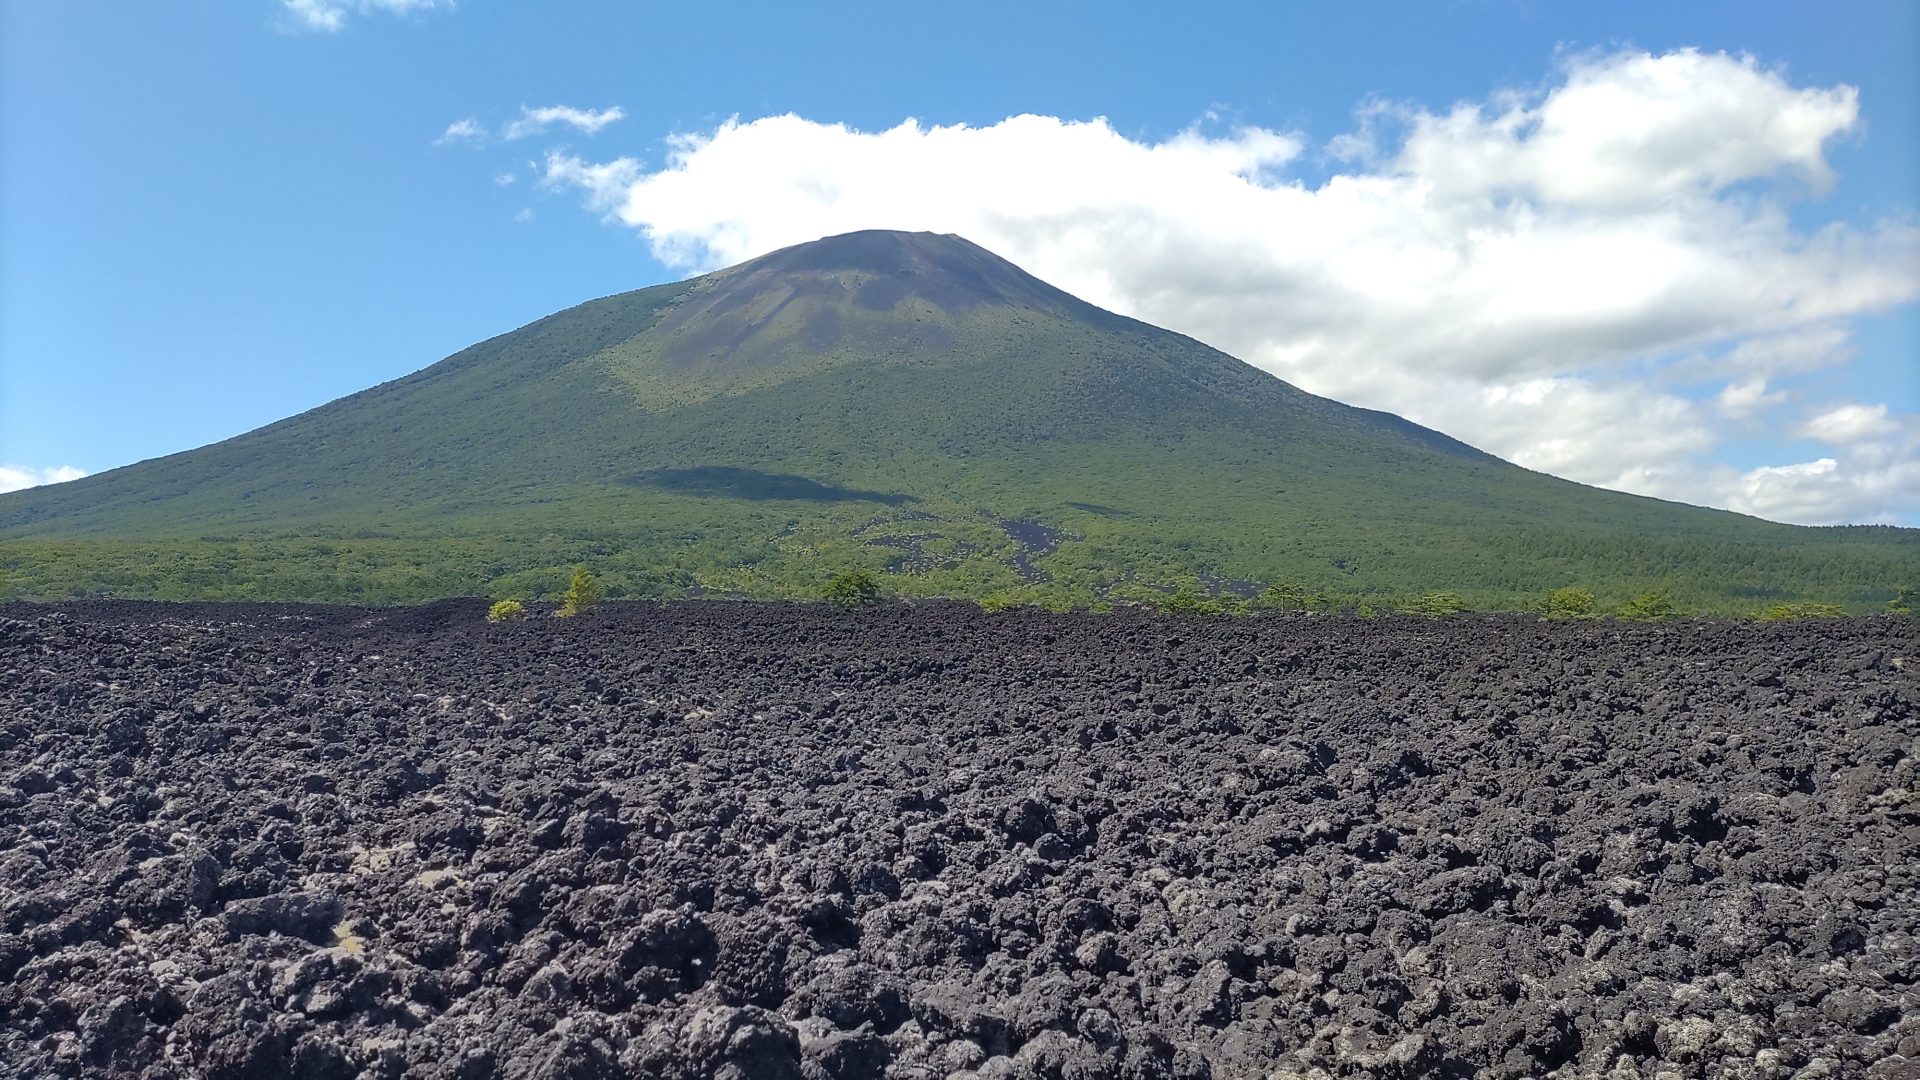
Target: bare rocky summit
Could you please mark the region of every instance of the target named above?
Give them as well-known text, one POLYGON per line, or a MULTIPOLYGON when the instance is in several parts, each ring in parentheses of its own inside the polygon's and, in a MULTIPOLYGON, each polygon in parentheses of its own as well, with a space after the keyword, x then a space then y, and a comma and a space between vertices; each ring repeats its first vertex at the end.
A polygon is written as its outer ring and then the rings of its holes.
POLYGON ((1547 623, 1525 617, 1358 621, 983 613, 969 604, 892 605, 861 612, 744 604, 618 605, 574 619, 486 625, 481 601, 407 609, 105 603, 0 608, 0 1075, 192 1077, 1355 1077, 1920 1077, 1920 690, 1915 620, 1827 620, 1782 625, 1547 623))

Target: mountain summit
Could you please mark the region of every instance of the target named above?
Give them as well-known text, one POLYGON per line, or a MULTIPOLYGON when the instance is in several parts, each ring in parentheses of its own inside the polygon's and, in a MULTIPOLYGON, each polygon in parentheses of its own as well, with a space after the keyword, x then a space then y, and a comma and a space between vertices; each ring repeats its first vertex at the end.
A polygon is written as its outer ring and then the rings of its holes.
POLYGON ((724 295, 765 294, 773 283, 820 295, 842 295, 857 308, 879 312, 894 312, 904 301, 952 314, 987 306, 1015 307, 1061 314, 1098 310, 1036 278, 1007 261, 957 235, 874 230, 844 234, 784 249, 708 276, 707 282, 716 292, 724 295), (803 289, 802 282, 815 282, 814 290, 803 289))
POLYGON ((1107 314, 1041 281, 973 243, 951 235, 866 230, 781 250, 696 280, 649 331, 607 355, 610 368, 633 383, 649 403, 765 384, 795 373, 875 358, 935 362, 959 349, 981 348, 1032 320, 1096 320, 1107 314))
POLYGON ((483 591, 535 595, 563 585, 568 564, 592 561, 619 594, 804 595, 831 571, 858 565, 893 574, 898 591, 931 595, 1019 594, 1064 602, 1150 596, 1172 589, 1242 588, 1280 576, 1356 598, 1445 588, 1500 605, 1567 583, 1620 592, 1666 587, 1709 607, 1801 594, 1868 605, 1920 568, 1920 531, 1800 528, 1590 488, 1527 471, 1401 418, 1316 397, 1192 339, 1093 307, 958 236, 871 230, 794 246, 698 278, 592 301, 466 349, 421 371, 221 443, 60 485, 0 496, 0 563, 15 593, 402 599, 483 591))

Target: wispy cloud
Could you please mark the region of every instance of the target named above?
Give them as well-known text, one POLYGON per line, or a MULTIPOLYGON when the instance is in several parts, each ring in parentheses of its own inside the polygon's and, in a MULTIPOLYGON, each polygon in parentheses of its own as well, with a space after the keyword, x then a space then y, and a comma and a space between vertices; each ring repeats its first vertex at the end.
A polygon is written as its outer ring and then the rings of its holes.
MULTIPOLYGON (((598 110, 556 105, 537 108, 522 106, 520 116, 503 124, 496 135, 475 117, 462 118, 451 123, 439 138, 434 141, 436 145, 462 144, 480 146, 497 141, 514 141, 543 133, 556 126, 570 127, 581 133, 591 136, 611 124, 624 118, 625 112, 619 105, 598 110)), ((512 180, 502 181, 497 176, 495 182, 506 183, 512 180)))
POLYGON ((481 126, 475 118, 470 117, 457 120, 450 124, 439 138, 435 140, 435 145, 470 144, 480 144, 487 141, 488 134, 485 128, 481 126))
POLYGON ((0 493, 74 480, 88 475, 87 471, 68 465, 38 468, 27 466, 0 464, 0 493))
POLYGON ((1889 416, 1889 408, 1883 404, 1867 405, 1849 404, 1834 407, 1811 417, 1801 429, 1803 436, 1835 444, 1851 444, 1892 435, 1900 429, 1899 423, 1889 416))
POLYGON ((283 7, 290 16, 294 29, 331 33, 343 30, 353 16, 380 13, 406 15, 453 9, 458 0, 282 0, 283 7))
POLYGON ((624 109, 616 106, 601 110, 594 110, 557 105, 538 108, 522 107, 522 117, 509 123, 502 129, 501 139, 513 140, 542 133, 554 125, 559 124, 570 126, 588 135, 594 134, 610 124, 625 117, 624 109))
POLYGON ((1567 57, 1552 83, 1433 111, 1410 105, 1364 103, 1356 132, 1315 149, 1300 133, 1253 128, 1192 130, 1159 142, 1132 139, 1106 123, 1027 115, 984 126, 905 124, 871 132, 786 114, 674 137, 661 166, 552 154, 542 182, 581 191, 588 207, 643 232, 660 259, 685 271, 707 270, 805 240, 867 227, 961 233, 1090 301, 1196 336, 1316 392, 1405 415, 1528 466, 1589 483, 1805 522, 1888 519, 1920 505, 1920 455, 1877 415, 1829 413, 1865 405, 1819 401, 1806 373, 1852 362, 1851 321, 1920 299, 1920 230, 1907 220, 1800 228, 1788 208, 1833 182, 1825 147, 1859 128, 1859 96, 1851 86, 1803 86, 1748 57, 1688 50, 1657 54, 1629 50, 1567 57), (1735 433, 1793 427, 1778 412, 1803 400, 1831 433, 1871 432, 1819 459, 1737 469, 1716 457, 1735 433), (1313 186, 1290 175, 1306 156, 1344 164, 1313 186))
POLYGON ((1713 401, 1723 414, 1736 418, 1745 418, 1783 403, 1788 395, 1783 391, 1770 391, 1768 381, 1765 377, 1753 376, 1723 386, 1713 401))

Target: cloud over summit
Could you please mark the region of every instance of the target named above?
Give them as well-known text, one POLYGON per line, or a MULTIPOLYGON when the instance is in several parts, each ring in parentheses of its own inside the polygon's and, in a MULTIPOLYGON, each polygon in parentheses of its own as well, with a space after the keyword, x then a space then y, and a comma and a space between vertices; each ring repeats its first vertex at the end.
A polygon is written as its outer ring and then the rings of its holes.
POLYGON ((1628 51, 1567 57, 1552 84, 1435 110, 1376 101, 1358 113, 1358 128, 1318 147, 1298 131, 1194 129, 1157 142, 1128 138, 1105 121, 1019 115, 988 126, 903 124, 873 133, 786 114, 673 137, 661 165, 550 153, 544 182, 581 191, 590 207, 641 231, 668 265, 699 272, 821 236, 865 228, 922 229, 963 234, 1092 302, 1194 335, 1315 392, 1404 414, 1528 466, 1591 483, 1805 522, 1883 519, 1920 503, 1911 403, 1824 402, 1811 373, 1848 362, 1851 319, 1920 298, 1920 230, 1908 222, 1797 228, 1788 208, 1834 182, 1825 148, 1859 126, 1859 96, 1850 86, 1800 87, 1749 57, 1685 50, 1662 54, 1628 51), (1833 447, 1819 458, 1738 469, 1715 457, 1740 424, 1798 430, 1833 447), (1340 163, 1323 181, 1304 182, 1309 157, 1340 163))

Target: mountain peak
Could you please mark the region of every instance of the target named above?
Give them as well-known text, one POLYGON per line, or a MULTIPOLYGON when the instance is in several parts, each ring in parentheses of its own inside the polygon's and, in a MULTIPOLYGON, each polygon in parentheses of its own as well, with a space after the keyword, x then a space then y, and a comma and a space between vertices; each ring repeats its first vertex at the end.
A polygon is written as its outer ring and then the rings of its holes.
POLYGON ((1002 262, 997 256, 955 234, 893 230, 862 230, 826 237, 780 249, 741 265, 745 267, 761 263, 787 270, 842 270, 887 273, 932 269, 957 258, 980 257, 1002 262))
POLYGON ((821 296, 841 290, 855 307, 871 311, 891 311, 904 301, 916 298, 949 315, 985 305, 1007 305, 1059 311, 1080 305, 1074 298, 1026 273, 1012 263, 958 235, 887 230, 866 230, 831 236, 779 250, 709 276, 726 289, 732 286, 761 292, 785 279, 789 286, 802 282, 799 292, 821 296))
POLYGON ((960 236, 934 233, 872 230, 837 235, 785 248, 684 283, 670 309, 643 334, 603 355, 610 369, 650 400, 682 402, 717 392, 736 392, 863 357, 934 363, 987 349, 1024 325, 1113 318, 960 236))

